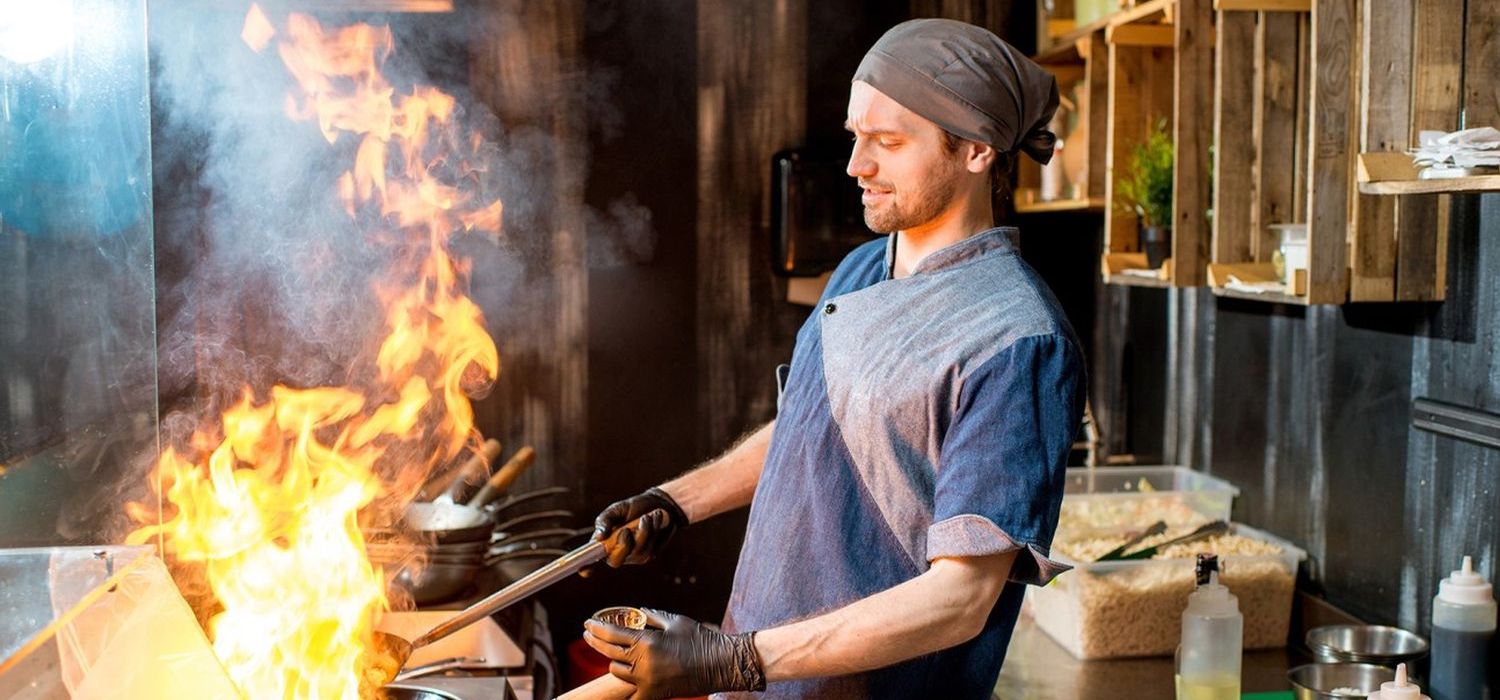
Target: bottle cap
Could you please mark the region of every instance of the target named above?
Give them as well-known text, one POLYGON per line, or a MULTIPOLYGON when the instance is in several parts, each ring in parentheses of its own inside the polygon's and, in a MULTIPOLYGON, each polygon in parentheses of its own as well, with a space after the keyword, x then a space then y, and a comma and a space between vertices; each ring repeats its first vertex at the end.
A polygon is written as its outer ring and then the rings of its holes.
POLYGON ((1203 617, 1231 617, 1239 615, 1238 603, 1237 599, 1226 586, 1219 583, 1219 571, 1210 571, 1208 582, 1201 585, 1189 596, 1185 614, 1203 617))
POLYGON ((1443 601, 1457 604, 1472 605, 1485 604, 1493 602, 1493 586, 1473 570, 1472 557, 1466 555, 1463 559, 1462 568, 1440 582, 1438 597, 1443 601))
POLYGON ((1413 683, 1408 682, 1406 663, 1398 664, 1394 681, 1383 683, 1379 692, 1379 700, 1420 700, 1424 697, 1421 693, 1420 687, 1413 683))

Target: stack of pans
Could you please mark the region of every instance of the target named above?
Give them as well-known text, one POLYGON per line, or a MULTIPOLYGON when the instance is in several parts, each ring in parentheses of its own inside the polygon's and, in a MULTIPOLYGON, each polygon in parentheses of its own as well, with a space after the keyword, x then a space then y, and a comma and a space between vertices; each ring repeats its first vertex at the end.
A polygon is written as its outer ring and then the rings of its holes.
POLYGON ((420 605, 450 600, 467 590, 482 568, 494 529, 491 514, 482 509, 455 502, 411 503, 406 514, 407 537, 402 539, 389 532, 367 531, 367 551, 371 562, 396 573, 393 581, 411 594, 414 602, 420 605))

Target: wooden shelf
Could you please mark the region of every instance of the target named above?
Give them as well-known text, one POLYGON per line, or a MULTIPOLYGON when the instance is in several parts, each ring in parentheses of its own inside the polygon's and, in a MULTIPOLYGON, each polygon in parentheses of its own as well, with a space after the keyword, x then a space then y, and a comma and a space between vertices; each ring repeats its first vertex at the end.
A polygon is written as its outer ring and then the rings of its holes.
POLYGON ((1104 276, 1104 283, 1112 285, 1157 288, 1169 288, 1173 286, 1171 281, 1157 277, 1146 277, 1134 275, 1118 274, 1104 276))
POLYGON ((1178 0, 1152 0, 1122 10, 1105 18, 1107 24, 1113 26, 1136 23, 1163 21, 1169 23, 1173 21, 1173 14, 1178 0))
POLYGON ((1101 196, 1083 199, 1066 199, 1047 201, 1017 202, 1015 206, 1016 213, 1023 214, 1057 212, 1081 212, 1086 211, 1103 212, 1104 200, 1101 196))
POLYGON ((1285 293, 1270 292, 1256 293, 1225 288, 1216 287, 1211 290, 1215 295, 1220 297, 1240 299, 1268 303, 1273 303, 1303 306, 1308 306, 1309 302, 1305 296, 1297 296, 1285 293))
POLYGON ((1312 0, 1215 0, 1215 9, 1219 11, 1255 11, 1278 12, 1310 12, 1312 8, 1312 0))
POLYGON ((1421 179, 1398 181, 1364 182, 1359 184, 1359 193, 1370 195, 1406 195, 1429 194, 1480 193, 1500 192, 1500 174, 1438 179, 1421 179))
POLYGON ((1411 157, 1402 153, 1372 152, 1360 154, 1357 172, 1360 193, 1370 195, 1401 195, 1500 192, 1500 174, 1493 174, 1452 178, 1424 179, 1419 177, 1420 170, 1412 161, 1411 157))
MULTIPOLYGON (((1213 85, 1213 0, 1151 0, 1109 16, 1103 42, 1108 59, 1108 118, 1104 128, 1107 144, 1105 160, 1104 254, 1108 256, 1142 255, 1139 219, 1115 197, 1128 174, 1135 148, 1146 141, 1158 124, 1165 124, 1174 149, 1172 184, 1173 217, 1169 224, 1172 231, 1170 256, 1174 261, 1164 281, 1154 286, 1190 287, 1203 285, 1209 250, 1209 226, 1205 216, 1209 208, 1208 153, 1212 138, 1212 93, 1204 87, 1213 85)), ((1103 278, 1110 284, 1137 284, 1138 278, 1119 278, 1117 266, 1104 265, 1103 278)))
POLYGON ((1164 19, 1170 21, 1170 15, 1177 0, 1152 0, 1105 15, 1085 25, 1080 26, 1050 42, 1049 46, 1032 58, 1037 62, 1042 64, 1058 61, 1057 54, 1069 51, 1080 40, 1086 39, 1094 33, 1114 25, 1144 22, 1152 22, 1164 19))

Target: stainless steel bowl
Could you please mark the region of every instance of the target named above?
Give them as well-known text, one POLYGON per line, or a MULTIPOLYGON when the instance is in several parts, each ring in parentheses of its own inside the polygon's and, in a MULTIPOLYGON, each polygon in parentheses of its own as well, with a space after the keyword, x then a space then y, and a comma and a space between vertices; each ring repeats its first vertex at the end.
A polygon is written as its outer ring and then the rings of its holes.
POLYGON ((1328 663, 1344 662, 1369 663, 1392 667, 1399 663, 1408 663, 1426 656, 1429 647, 1427 640, 1416 634, 1396 627, 1369 625, 1334 625, 1314 628, 1308 631, 1305 640, 1316 661, 1328 663))
POLYGON ((1293 687, 1294 697, 1298 700, 1346 700, 1350 698, 1364 698, 1368 693, 1380 690, 1381 683, 1395 680, 1395 671, 1380 665, 1356 663, 1315 663, 1295 667, 1289 671, 1287 677, 1293 687), (1330 691, 1340 688, 1354 688, 1364 692, 1358 695, 1334 695, 1330 691))
POLYGON ((617 606, 600 610, 591 615, 594 620, 633 630, 643 630, 647 625, 647 618, 646 613, 638 608, 623 606, 617 606))

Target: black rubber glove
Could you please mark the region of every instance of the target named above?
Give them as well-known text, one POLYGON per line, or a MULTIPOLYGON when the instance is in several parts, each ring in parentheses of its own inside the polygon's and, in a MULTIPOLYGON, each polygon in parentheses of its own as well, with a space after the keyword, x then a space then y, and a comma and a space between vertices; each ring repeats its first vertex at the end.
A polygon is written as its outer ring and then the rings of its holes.
POLYGON ((611 504, 596 517, 593 539, 606 542, 608 566, 617 568, 623 564, 639 564, 647 562, 657 554, 677 530, 689 523, 685 513, 672 497, 660 488, 654 487, 641 494, 611 504), (619 532, 618 536, 611 537, 612 533, 642 516, 647 516, 638 523, 619 532))
POLYGON ((762 664, 754 645, 753 632, 727 635, 681 615, 646 609, 648 629, 632 630, 594 620, 586 620, 584 638, 589 645, 611 660, 610 673, 637 687, 630 700, 647 700, 700 696, 718 692, 763 691, 766 685, 762 664))

